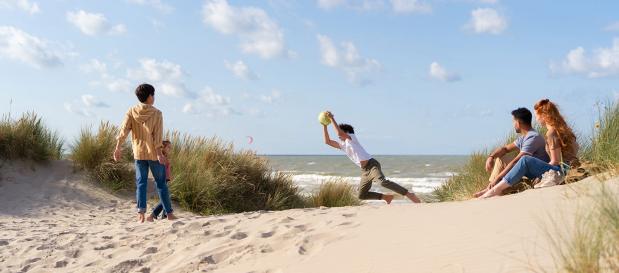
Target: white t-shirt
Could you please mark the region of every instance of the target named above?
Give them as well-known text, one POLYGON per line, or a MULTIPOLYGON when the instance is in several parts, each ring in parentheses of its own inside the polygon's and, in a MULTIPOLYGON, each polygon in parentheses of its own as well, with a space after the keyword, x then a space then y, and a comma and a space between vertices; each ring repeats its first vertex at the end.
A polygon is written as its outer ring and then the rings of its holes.
POLYGON ((340 149, 345 152, 348 157, 357 165, 361 168, 361 161, 366 161, 372 159, 372 156, 368 153, 365 150, 361 145, 354 134, 349 134, 351 139, 347 139, 344 141, 339 140, 340 149))

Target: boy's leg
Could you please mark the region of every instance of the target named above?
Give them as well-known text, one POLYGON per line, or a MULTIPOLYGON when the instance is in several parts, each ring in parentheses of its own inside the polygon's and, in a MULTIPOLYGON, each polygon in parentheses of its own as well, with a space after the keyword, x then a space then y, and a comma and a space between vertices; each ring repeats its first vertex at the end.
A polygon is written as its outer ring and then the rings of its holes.
POLYGON ((148 175, 148 162, 143 160, 135 160, 136 182, 136 193, 137 211, 139 215, 139 219, 142 223, 144 220, 144 214, 146 210, 147 189, 148 175))
POLYGON ((173 211, 170 198, 169 191, 167 184, 165 180, 165 166, 161 164, 157 161, 149 161, 151 171, 155 180, 157 189, 161 204, 169 219, 173 217, 173 211))
POLYGON ((379 162, 376 161, 375 166, 372 167, 371 171, 371 175, 375 181, 380 182, 381 186, 382 186, 408 198, 410 200, 415 203, 419 203, 421 202, 417 196, 413 193, 408 191, 407 189, 400 185, 396 183, 386 179, 382 171, 382 168, 379 162))
POLYGON ((369 176, 368 178, 368 174, 369 173, 364 170, 362 174, 359 189, 359 193, 358 198, 362 200, 381 200, 383 199, 383 195, 379 193, 373 192, 370 191, 372 184, 372 180, 369 176))

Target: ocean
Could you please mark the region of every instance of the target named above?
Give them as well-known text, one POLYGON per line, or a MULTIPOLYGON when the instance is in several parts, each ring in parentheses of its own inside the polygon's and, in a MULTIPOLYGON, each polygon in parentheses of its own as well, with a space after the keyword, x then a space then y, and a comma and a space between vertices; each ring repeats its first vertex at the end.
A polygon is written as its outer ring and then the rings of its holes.
MULTIPOLYGON (((407 155, 405 156, 374 156, 381 163, 384 174, 387 178, 407 188, 419 193, 429 193, 441 185, 450 177, 466 162, 467 156, 449 155, 407 155)), ((342 178, 357 186, 360 180, 360 169, 345 156, 307 156, 266 156, 274 170, 291 174, 293 179, 305 193, 311 193, 317 190, 322 183, 331 178, 342 178)), ((382 189, 379 185, 373 184, 373 190, 386 193, 386 189, 382 189)))

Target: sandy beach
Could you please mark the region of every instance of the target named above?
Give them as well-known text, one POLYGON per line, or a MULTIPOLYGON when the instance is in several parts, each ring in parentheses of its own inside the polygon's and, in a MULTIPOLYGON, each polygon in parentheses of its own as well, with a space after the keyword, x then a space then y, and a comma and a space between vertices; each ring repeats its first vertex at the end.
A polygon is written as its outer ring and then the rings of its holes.
MULTIPOLYGON (((598 187, 598 183, 591 178, 571 185, 524 192, 520 194, 487 200, 413 205, 366 205, 358 207, 301 209, 275 212, 259 212, 207 217, 179 211, 180 220, 172 222, 162 221, 140 224, 135 221, 134 202, 131 197, 115 196, 90 183, 83 173, 75 173, 69 161, 56 161, 44 166, 28 163, 7 163, 3 166, 0 187, 0 272, 374 272, 527 272, 534 268, 552 268, 553 262, 544 230, 553 218, 561 223, 570 223, 579 210, 586 207, 590 201, 583 194, 598 187)), ((606 183, 616 192, 619 188, 619 182, 616 178, 606 183)))

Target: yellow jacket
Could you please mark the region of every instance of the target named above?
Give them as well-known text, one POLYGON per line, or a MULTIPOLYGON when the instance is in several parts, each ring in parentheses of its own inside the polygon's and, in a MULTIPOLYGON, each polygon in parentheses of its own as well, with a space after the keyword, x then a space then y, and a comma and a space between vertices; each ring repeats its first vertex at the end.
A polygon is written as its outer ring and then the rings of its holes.
POLYGON ((131 132, 132 138, 132 147, 135 160, 150 160, 157 161, 157 151, 163 147, 162 141, 163 129, 163 120, 161 111, 151 105, 140 103, 127 111, 123 120, 117 140, 123 143, 130 132, 131 132))

